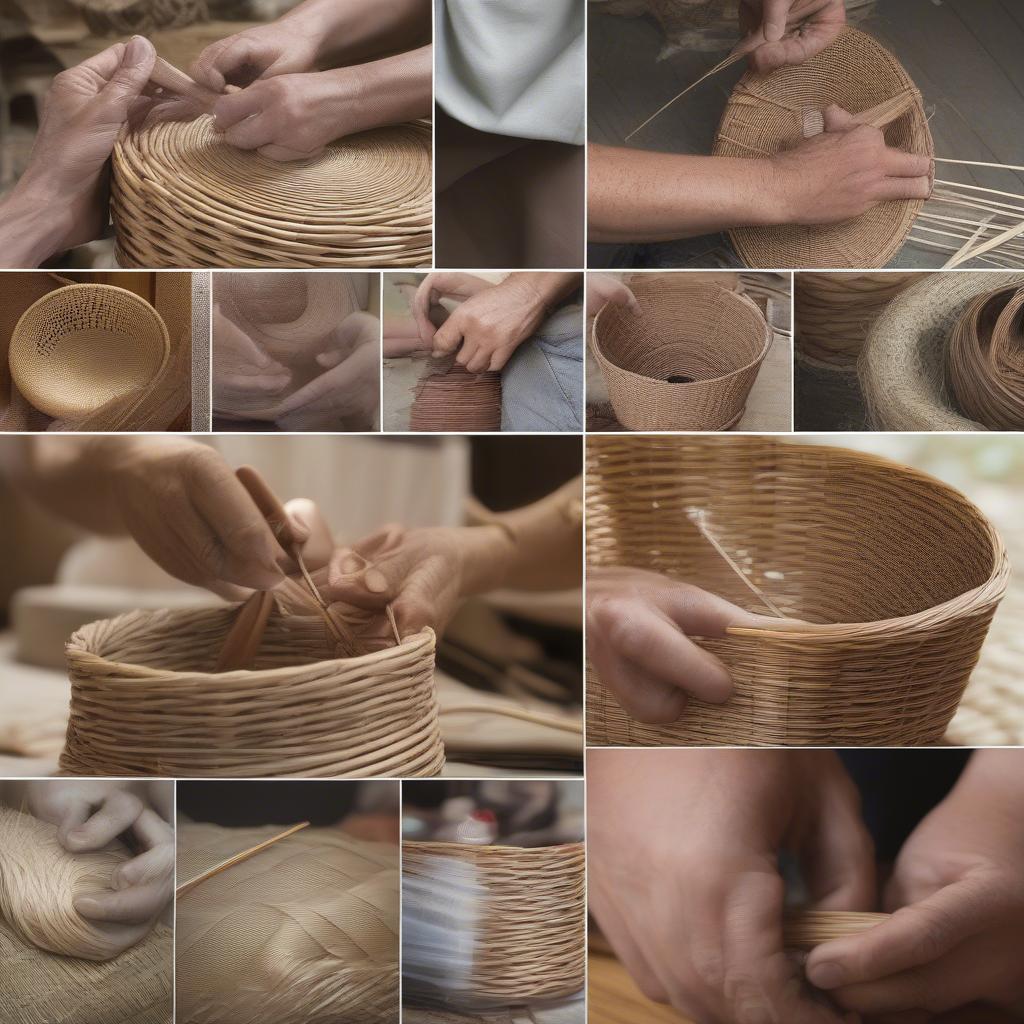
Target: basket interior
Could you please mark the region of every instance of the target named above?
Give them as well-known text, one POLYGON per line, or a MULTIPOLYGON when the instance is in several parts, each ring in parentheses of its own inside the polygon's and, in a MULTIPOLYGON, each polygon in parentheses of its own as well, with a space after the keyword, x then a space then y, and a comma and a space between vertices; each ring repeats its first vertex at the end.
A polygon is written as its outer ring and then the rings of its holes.
POLYGON ((996 555, 988 525, 972 505, 945 485, 886 462, 836 448, 787 444, 754 438, 713 439, 634 438, 632 443, 597 437, 588 446, 588 539, 590 563, 651 569, 707 589, 753 612, 771 614, 708 542, 694 521, 694 512, 749 579, 788 616, 815 623, 860 623, 900 617, 929 609, 986 583, 993 571, 996 555))
POLYGON ((619 368, 653 380, 675 384, 687 384, 715 380, 747 367, 757 360, 765 350, 767 335, 766 321, 755 306, 719 285, 684 282, 669 284, 662 280, 649 282, 635 280, 630 284, 640 306, 639 315, 624 306, 608 304, 595 322, 595 341, 602 354, 619 368))

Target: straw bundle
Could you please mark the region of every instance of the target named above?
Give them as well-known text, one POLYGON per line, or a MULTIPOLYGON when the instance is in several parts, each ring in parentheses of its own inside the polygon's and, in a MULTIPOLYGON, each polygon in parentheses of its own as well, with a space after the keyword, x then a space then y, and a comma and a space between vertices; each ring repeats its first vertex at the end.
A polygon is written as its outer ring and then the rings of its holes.
POLYGON ((847 367, 855 365, 868 331, 874 321, 891 299, 924 276, 913 273, 804 273, 795 276, 794 304, 795 318, 795 344, 802 354, 824 363, 847 367))
POLYGON ((641 309, 639 315, 624 306, 607 303, 596 316, 593 328, 593 352, 606 380, 610 399, 619 422, 630 430, 727 430, 741 419, 750 390, 771 344, 772 333, 761 311, 750 299, 717 284, 703 284, 698 275, 677 274, 671 280, 636 277, 630 283, 641 309))
POLYGON ((803 911, 787 914, 784 923, 784 941, 788 949, 812 949, 816 946, 832 940, 858 934, 886 921, 890 915, 878 913, 827 911, 803 911))
POLYGON ((409 430, 413 431, 434 432, 497 431, 501 429, 501 374, 497 372, 470 373, 457 362, 436 371, 430 370, 417 382, 410 412, 409 430))
POLYGON ((696 640, 726 663, 737 688, 729 703, 715 707, 692 699, 682 719, 669 726, 646 726, 631 720, 592 672, 588 680, 588 742, 595 744, 776 745, 913 745, 939 742, 958 705, 1008 581, 1009 565, 1001 537, 963 495, 926 475, 879 458, 834 447, 797 445, 760 437, 603 437, 588 438, 587 537, 589 566, 636 566, 701 587, 752 611, 768 614, 776 607, 788 621, 777 628, 730 628, 725 638, 696 640))
POLYGON ((194 121, 157 124, 138 133, 123 132, 114 151, 111 206, 117 234, 117 259, 122 266, 161 267, 235 267, 258 266, 330 267, 420 266, 430 263, 431 215, 431 132, 428 124, 417 122, 367 131, 334 142, 319 156, 302 162, 282 163, 230 146, 212 129, 212 119, 205 115, 194 121))
POLYGON ((444 761, 433 678, 435 636, 428 628, 393 647, 352 658, 335 658, 321 618, 271 615, 253 669, 216 673, 214 667, 237 608, 186 610, 134 613, 86 625, 72 637, 66 649, 72 687, 69 728, 60 766, 64 774, 105 775, 358 777, 436 775, 444 761))
POLYGON ((992 430, 1024 430, 1024 287, 1011 286, 980 294, 968 307, 955 326, 950 339, 948 365, 952 388, 965 414, 992 430))
POLYGON ((161 374, 169 356, 170 344, 166 323, 149 303, 127 289, 97 283, 65 286, 42 296, 23 313, 13 332, 9 352, 11 377, 27 401, 45 414, 58 418, 83 418, 103 406, 149 385, 161 374))
POLYGON ((403 842, 403 914, 442 921, 436 936, 444 936, 444 948, 421 946, 407 924, 403 940, 404 992, 418 999, 465 1007, 512 1005, 573 995, 583 988, 586 956, 584 850, 582 843, 540 848, 481 846, 428 842, 403 842), (439 954, 451 958, 467 955, 466 972, 448 969, 446 983, 427 968, 439 954), (443 916, 453 907, 460 907, 460 919, 472 932, 467 936, 443 916))
POLYGON ((869 333, 859 361, 859 374, 872 425, 877 430, 905 431, 984 430, 984 424, 963 414, 951 387, 947 370, 951 337, 975 300, 997 289, 1024 287, 1024 272, 961 272, 960 274, 932 274, 895 298, 878 318, 869 333))
MULTIPOLYGON (((802 64, 785 66, 765 75, 747 72, 738 83, 724 112, 713 151, 718 156, 752 158, 771 156, 796 145, 821 122, 821 112, 833 103, 856 115, 868 113, 870 121, 883 128, 888 145, 910 153, 933 156, 934 149, 921 98, 909 75, 887 49, 864 32, 847 26, 828 48, 802 64)), ((739 228, 729 233, 738 255, 747 265, 755 268, 884 267, 899 252, 914 224, 924 201, 887 201, 851 221, 830 225, 739 228)))

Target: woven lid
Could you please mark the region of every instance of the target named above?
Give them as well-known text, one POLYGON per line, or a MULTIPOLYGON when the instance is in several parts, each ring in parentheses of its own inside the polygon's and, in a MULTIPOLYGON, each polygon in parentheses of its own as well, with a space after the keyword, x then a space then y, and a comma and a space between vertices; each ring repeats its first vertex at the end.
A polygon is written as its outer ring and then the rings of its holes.
MULTIPOLYGON (((856 115, 893 100, 906 100, 901 113, 884 128, 886 144, 909 153, 934 156, 933 144, 921 98, 907 72, 883 45, 863 32, 847 26, 830 46, 801 65, 784 66, 765 76, 748 71, 738 83, 725 109, 713 152, 717 156, 759 158, 792 148, 804 139, 806 121, 820 120, 820 112, 834 103, 856 115)), ((838 224, 815 226, 792 225, 735 229, 729 233, 738 255, 751 267, 776 268, 807 268, 824 267, 873 268, 886 266, 902 247, 923 205, 923 200, 883 202, 857 218, 838 224)))
POLYGON ((169 355, 169 339, 165 323, 152 306, 131 291, 110 285, 86 284, 66 286, 41 297, 24 312, 12 334, 9 357, 12 378, 27 400, 39 410, 53 417, 72 419, 88 415, 114 399, 146 386, 160 373, 169 355))

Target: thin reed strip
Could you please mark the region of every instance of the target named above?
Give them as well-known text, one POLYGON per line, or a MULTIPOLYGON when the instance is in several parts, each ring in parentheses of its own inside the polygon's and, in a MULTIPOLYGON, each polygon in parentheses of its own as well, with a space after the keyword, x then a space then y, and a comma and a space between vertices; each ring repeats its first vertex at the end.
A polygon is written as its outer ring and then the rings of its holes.
POLYGON ((819 945, 836 939, 859 934, 888 920, 890 915, 881 913, 828 911, 800 911, 787 914, 784 923, 784 941, 787 948, 809 950, 819 945))

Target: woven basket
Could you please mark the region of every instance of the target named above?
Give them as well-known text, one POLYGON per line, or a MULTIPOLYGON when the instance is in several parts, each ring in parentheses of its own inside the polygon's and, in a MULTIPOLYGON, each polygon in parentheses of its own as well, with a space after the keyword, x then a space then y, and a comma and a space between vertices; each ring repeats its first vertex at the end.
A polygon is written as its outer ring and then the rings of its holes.
POLYGON ((600 745, 911 745, 939 743, 964 691, 1010 574, 1002 538, 973 505, 955 490, 921 473, 886 460, 835 447, 798 445, 761 437, 700 438, 603 436, 587 439, 587 537, 589 566, 627 566, 652 570, 698 586, 755 612, 771 614, 751 588, 768 597, 784 616, 807 624, 757 630, 732 628, 724 639, 697 641, 727 664, 737 689, 727 705, 708 705, 692 699, 682 719, 669 726, 647 726, 632 720, 591 672, 587 682, 588 743, 600 745), (744 572, 744 581, 708 541, 709 534, 744 572))
POLYGON ((607 303, 596 316, 593 328, 593 352, 607 383, 610 401, 621 425, 632 430, 716 431, 729 429, 741 419, 750 390, 771 344, 772 333, 761 311, 751 300, 717 284, 704 284, 680 273, 671 281, 634 277, 630 284, 642 310, 639 315, 623 306, 607 303))
POLYGON ((123 132, 114 150, 111 207, 117 234, 117 262, 128 267, 377 267, 429 265, 431 259, 431 130, 424 121, 380 128, 334 141, 319 158, 285 164, 230 146, 212 129, 212 119, 205 115, 193 121, 158 124, 139 133, 123 132))
MULTIPOLYGON (((805 137, 807 124, 833 103, 856 115, 895 100, 903 112, 883 128, 888 145, 910 153, 934 156, 933 144, 921 98, 907 72, 884 46, 863 32, 847 26, 829 47, 802 64, 785 66, 765 76, 748 71, 738 83, 724 111, 713 151, 716 156, 752 158, 768 157, 795 146, 805 137)), ((738 255, 748 266, 756 268, 873 268, 886 266, 901 249, 924 203, 920 200, 886 202, 845 223, 810 227, 795 225, 735 229, 729 233, 738 255)))
POLYGON ((350 659, 329 657, 322 621, 300 616, 271 616, 253 671, 213 672, 213 667, 235 615, 235 608, 132 613, 87 625, 73 635, 66 649, 72 687, 69 727, 60 765, 65 774, 126 776, 231 777, 301 776, 316 777, 420 776, 437 774, 444 762, 433 676, 435 638, 430 629, 406 638, 396 647, 350 659))
MULTIPOLYGON (((549 847, 527 848, 405 841, 403 845, 402 875, 434 881, 438 859, 457 858, 475 866, 477 880, 486 891, 487 906, 479 908, 478 929, 473 941, 473 968, 467 991, 461 994, 464 1003, 509 1005, 570 996, 583 989, 586 954, 585 927, 585 851, 582 843, 549 847)), ((460 995, 448 992, 450 1002, 458 1004, 460 995)))
POLYGON ((159 376, 169 356, 170 340, 163 319, 149 304, 131 291, 110 285, 86 284, 64 286, 41 297, 23 313, 12 334, 9 353, 11 377, 25 398, 37 409, 54 418, 77 419, 91 414, 110 401, 145 387, 159 376))

